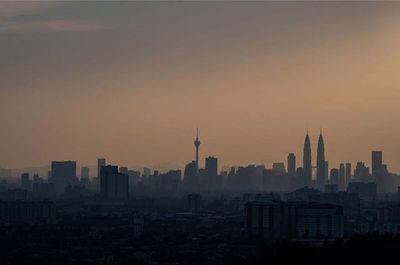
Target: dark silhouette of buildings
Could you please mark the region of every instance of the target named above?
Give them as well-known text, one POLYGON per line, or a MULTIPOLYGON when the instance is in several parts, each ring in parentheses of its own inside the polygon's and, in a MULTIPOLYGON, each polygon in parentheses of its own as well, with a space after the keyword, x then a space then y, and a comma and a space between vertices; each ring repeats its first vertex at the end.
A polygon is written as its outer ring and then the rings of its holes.
POLYGON ((208 188, 212 189, 216 189, 221 187, 221 183, 220 179, 218 175, 218 159, 212 156, 210 156, 205 159, 205 182, 208 188))
POLYGON ((317 175, 316 179, 318 188, 322 190, 325 185, 327 181, 327 174, 326 176, 327 170, 326 168, 327 164, 325 160, 325 150, 323 137, 321 131, 318 142, 317 155, 317 175))
POLYGON ((31 191, 32 189, 32 180, 31 182, 29 173, 22 173, 21 176, 21 188, 27 190, 27 191, 31 191))
POLYGON ((289 169, 287 169, 289 177, 293 178, 294 177, 296 176, 296 157, 294 153, 289 153, 287 160, 288 165, 287 168, 289 169))
POLYGON ((99 179, 101 176, 101 168, 106 165, 106 159, 104 158, 98 158, 97 163, 97 175, 99 179))
POLYGON ((85 178, 89 179, 90 175, 90 171, 89 167, 88 167, 85 166, 81 167, 81 178, 85 178))
POLYGON ((123 174, 118 171, 118 166, 113 166, 109 165, 101 167, 100 186, 100 192, 101 196, 105 199, 118 199, 127 200, 129 196, 129 175, 123 174))
POLYGON ((78 182, 76 171, 76 162, 74 161, 52 161, 51 164, 51 178, 49 182, 53 183, 55 188, 57 192, 63 192, 67 186, 72 185, 76 185, 78 182))
POLYGON ((345 186, 347 186, 350 182, 352 178, 352 167, 351 163, 346 163, 345 166, 345 186))
POLYGON ((378 178, 382 170, 383 162, 383 156, 382 151, 372 151, 372 164, 371 162, 372 168, 372 177, 374 178, 378 178))
POLYGON ((0 201, 0 224, 47 224, 55 222, 55 207, 54 203, 46 200, 42 201, 32 202, 24 201, 18 200, 20 201, 0 201))
POLYGON ((310 240, 311 239, 342 238, 343 234, 343 210, 341 206, 330 204, 289 202, 277 201, 271 202, 248 202, 245 206, 245 225, 247 233, 250 237, 260 237, 272 240, 283 239, 310 240))
POLYGON ((304 184, 302 185, 308 186, 306 185, 311 185, 312 179, 312 173, 311 146, 310 138, 308 132, 307 132, 304 144, 303 155, 303 172, 304 184))

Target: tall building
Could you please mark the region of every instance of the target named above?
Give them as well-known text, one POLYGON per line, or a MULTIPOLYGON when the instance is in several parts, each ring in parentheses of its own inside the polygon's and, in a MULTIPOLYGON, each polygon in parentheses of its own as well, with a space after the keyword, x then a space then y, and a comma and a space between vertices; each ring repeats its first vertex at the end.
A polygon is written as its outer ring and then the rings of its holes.
POLYGON ((378 177, 382 169, 383 161, 383 156, 382 151, 372 151, 372 177, 374 178, 378 177))
POLYGON ((339 170, 335 168, 333 168, 332 170, 331 168, 330 175, 330 184, 334 184, 339 186, 339 170))
POLYGON ((113 166, 109 165, 101 167, 100 186, 100 193, 103 198, 108 199, 118 199, 127 200, 129 196, 129 177, 125 174, 119 173, 118 166, 113 166))
POLYGON ((273 163, 272 167, 272 171, 274 174, 282 176, 282 175, 286 174, 285 166, 283 162, 277 162, 273 163))
POLYGON ((340 164, 339 173, 339 181, 338 185, 339 183, 338 189, 339 187, 339 191, 344 191, 345 189, 345 164, 343 163, 340 164))
POLYGON ((219 188, 221 184, 219 180, 218 182, 218 159, 214 157, 210 156, 205 159, 205 175, 206 183, 209 188, 219 188))
POLYGON ((288 164, 288 169, 287 169, 289 177, 295 177, 296 173, 296 157, 294 153, 289 153, 287 162, 288 164))
POLYGON ((351 174, 352 168, 351 163, 346 163, 345 166, 345 179, 346 177, 345 181, 346 186, 350 183, 352 176, 352 172, 351 174))
POLYGON ((98 158, 97 165, 97 175, 99 179, 101 176, 101 168, 106 165, 106 159, 104 158, 98 158))
POLYGON ((303 155, 303 176, 305 180, 304 186, 305 185, 310 185, 312 181, 312 169, 311 150, 311 145, 309 136, 307 132, 304 144, 303 155))
POLYGON ((87 180, 90 176, 90 171, 89 167, 83 166, 85 167, 81 167, 81 178, 87 178, 87 180))
POLYGON ((317 155, 317 184, 320 189, 321 189, 325 186, 327 179, 325 167, 326 166, 325 159, 325 153, 324 142, 322 134, 322 132, 321 131, 318 142, 317 155))
POLYGON ((199 148, 201 143, 198 136, 198 127, 196 130, 196 138, 194 142, 194 144, 196 151, 196 174, 198 174, 199 168, 199 148))
POLYGON ((191 162, 185 166, 184 175, 184 181, 189 187, 194 188, 199 186, 196 185, 200 184, 198 182, 196 166, 196 161, 193 161, 191 162))
POLYGON ((67 186, 71 185, 75 185, 79 182, 76 176, 76 162, 74 161, 52 161, 51 166, 51 178, 49 182, 54 184, 55 190, 59 192, 63 192, 67 186))
POLYGON ((372 181, 372 180, 370 176, 370 172, 368 167, 366 167, 364 162, 359 161, 358 163, 357 161, 356 167, 354 171, 354 175, 353 177, 354 181, 361 182, 368 182, 372 181))
POLYGON ((21 176, 21 188, 27 190, 27 191, 31 191, 32 187, 32 180, 31 182, 29 173, 22 173, 21 176))

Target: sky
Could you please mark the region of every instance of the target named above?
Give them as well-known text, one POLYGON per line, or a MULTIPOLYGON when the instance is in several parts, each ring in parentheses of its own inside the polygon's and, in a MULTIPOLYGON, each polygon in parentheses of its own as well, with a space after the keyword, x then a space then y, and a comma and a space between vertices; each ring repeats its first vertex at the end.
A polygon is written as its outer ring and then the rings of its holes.
POLYGON ((384 161, 392 172, 400 172, 400 30, 400 2, 253 2, 195 1, 183 2, 153 1, 134 2, 78 1, 62 2, 0 2, 0 168, 12 168, 48 165, 51 160, 75 160, 81 165, 95 165, 97 157, 106 157, 110 163, 131 166, 182 167, 194 158, 193 138, 199 126, 201 166, 206 155, 218 156, 220 166, 229 165, 264 164, 269 168, 273 162, 286 161, 288 153, 295 152, 300 167, 305 132, 309 131, 315 161, 318 136, 322 128, 329 167, 337 167, 339 163, 363 161, 370 165, 371 150, 384 150, 384 161))

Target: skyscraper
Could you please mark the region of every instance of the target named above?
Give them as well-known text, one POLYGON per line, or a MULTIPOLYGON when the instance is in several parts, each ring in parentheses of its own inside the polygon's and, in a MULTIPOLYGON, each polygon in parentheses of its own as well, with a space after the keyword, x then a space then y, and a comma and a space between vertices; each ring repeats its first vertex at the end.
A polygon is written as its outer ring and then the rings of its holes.
POLYGON ((326 183, 326 178, 325 173, 326 175, 325 164, 326 166, 325 159, 325 152, 323 136, 321 131, 318 142, 317 155, 317 184, 319 188, 323 189, 326 183))
POLYGON ((210 156, 205 159, 205 171, 206 185, 211 188, 215 188, 213 189, 220 187, 220 183, 221 184, 218 180, 218 159, 212 156, 210 156))
POLYGON ((194 142, 194 143, 196 150, 196 174, 198 174, 199 168, 199 147, 201 143, 198 137, 198 127, 196 130, 196 138, 194 142))
POLYGON ((108 165, 110 166, 103 166, 101 170, 100 183, 100 193, 103 198, 108 199, 118 199, 127 200, 129 196, 129 177, 125 174, 119 173, 118 166, 114 166, 108 165))
POLYGON ((338 187, 339 191, 344 191, 346 189, 345 184, 345 164, 343 163, 341 163, 339 169, 339 183, 338 187))
POLYGON ((382 151, 372 151, 372 177, 374 178, 378 177, 381 170, 382 170, 383 158, 382 158, 383 156, 382 151))
POLYGON ((106 159, 104 158, 98 158, 97 169, 98 170, 97 173, 98 178, 102 177, 101 176, 101 168, 106 165, 106 159))
POLYGON ((51 164, 51 177, 50 182, 54 184, 56 191, 63 192, 66 186, 71 185, 77 184, 78 180, 76 176, 76 162, 74 161, 52 161, 51 164))
POLYGON ((346 184, 345 182, 346 186, 350 183, 350 182, 352 175, 351 171, 352 171, 351 163, 347 163, 345 164, 345 168, 346 184))
POLYGON ((27 191, 31 191, 32 183, 31 179, 30 181, 30 177, 29 173, 22 173, 21 176, 21 187, 22 189, 26 189, 27 191))
POLYGON ((196 161, 192 161, 185 166, 184 175, 184 181, 186 185, 190 188, 198 188, 198 176, 196 170, 196 161))
POLYGON ((89 178, 90 174, 90 171, 89 167, 83 166, 85 167, 81 167, 81 178, 89 178))
POLYGON ((287 169, 289 177, 295 177, 296 173, 296 157, 294 153, 289 153, 288 158, 288 169, 287 169))
POLYGON ((311 152, 311 145, 309 136, 307 132, 304 144, 303 155, 303 176, 305 180, 306 183, 303 184, 307 185, 310 185, 312 180, 312 171, 311 152))

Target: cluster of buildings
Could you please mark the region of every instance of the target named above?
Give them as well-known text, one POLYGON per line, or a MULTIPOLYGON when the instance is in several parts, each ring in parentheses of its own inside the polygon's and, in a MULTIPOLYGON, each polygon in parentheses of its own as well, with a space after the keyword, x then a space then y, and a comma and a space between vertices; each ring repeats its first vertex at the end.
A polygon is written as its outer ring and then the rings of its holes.
POLYGON ((311 203, 273 201, 271 202, 248 202, 245 206, 245 225, 248 236, 253 237, 260 237, 272 240, 286 239, 299 240, 314 240, 330 238, 343 238, 343 233, 344 224, 343 207, 331 204, 311 203))
POLYGON ((79 178, 78 178, 76 161, 52 161, 51 168, 46 177, 39 177, 36 173, 31 180, 28 172, 21 175, 21 188, 28 191, 28 196, 35 198, 48 198, 67 191, 71 196, 84 193, 92 194, 96 193, 105 199, 128 199, 132 194, 142 195, 161 194, 159 195, 178 194, 188 192, 211 192, 216 193, 221 190, 228 191, 277 191, 286 192, 305 187, 310 187, 323 191, 331 192, 346 191, 361 193, 361 196, 375 196, 375 189, 378 194, 396 192, 400 181, 399 176, 390 173, 387 167, 383 162, 383 151, 372 151, 371 160, 371 170, 362 162, 358 162, 353 170, 351 163, 342 163, 337 167, 330 168, 325 155, 325 146, 322 131, 318 139, 316 160, 313 164, 311 142, 308 132, 304 141, 302 165, 298 168, 296 154, 290 153, 287 158, 287 165, 282 162, 274 162, 271 168, 267 168, 263 165, 251 165, 227 168, 219 172, 218 158, 211 156, 205 157, 204 168, 200 167, 200 160, 199 151, 201 143, 197 132, 194 142, 195 152, 195 159, 186 165, 183 170, 179 169, 162 172, 145 167, 142 172, 124 167, 111 166, 106 164, 106 159, 100 158, 97 162, 97 176, 91 175, 89 167, 83 166, 79 178))

